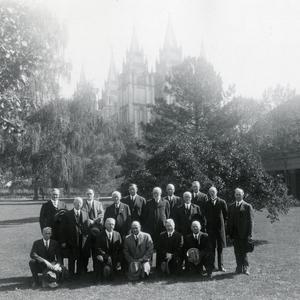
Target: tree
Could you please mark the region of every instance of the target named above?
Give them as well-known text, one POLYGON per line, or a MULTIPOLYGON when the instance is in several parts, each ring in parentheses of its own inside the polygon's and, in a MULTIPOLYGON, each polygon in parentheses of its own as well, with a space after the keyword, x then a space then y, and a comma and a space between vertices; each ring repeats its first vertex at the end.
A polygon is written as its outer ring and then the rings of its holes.
POLYGON ((0 5, 0 117, 0 123, 1 129, 10 133, 18 133, 24 130, 24 121, 33 109, 51 98, 56 98, 58 94, 60 75, 68 75, 68 66, 65 62, 63 53, 66 38, 65 31, 59 23, 50 14, 44 7, 36 5, 29 6, 22 2, 16 1, 2 1, 0 5))
MULTIPOLYGON (((224 105, 221 79, 210 64, 201 59, 193 59, 189 58, 176 68, 171 79, 171 92, 175 100, 174 104, 168 105, 164 100, 159 100, 154 108, 155 116, 155 122, 148 124, 144 127, 145 135, 143 146, 145 153, 144 168, 139 170, 133 170, 127 178, 127 182, 144 182, 145 186, 144 193, 149 196, 154 185, 165 185, 170 182, 176 185, 177 191, 181 193, 190 188, 192 180, 200 180, 206 191, 212 184, 217 187, 221 195, 229 202, 233 201, 233 192, 236 187, 242 187, 246 192, 248 201, 257 209, 267 208, 271 220, 277 219, 280 213, 286 212, 290 203, 286 187, 281 178, 269 175, 263 168, 258 149, 248 136, 249 129, 257 121, 248 116, 247 111, 244 106, 245 100, 236 98, 224 105)), ((246 106, 254 111, 260 111, 260 104, 249 101, 246 106)))

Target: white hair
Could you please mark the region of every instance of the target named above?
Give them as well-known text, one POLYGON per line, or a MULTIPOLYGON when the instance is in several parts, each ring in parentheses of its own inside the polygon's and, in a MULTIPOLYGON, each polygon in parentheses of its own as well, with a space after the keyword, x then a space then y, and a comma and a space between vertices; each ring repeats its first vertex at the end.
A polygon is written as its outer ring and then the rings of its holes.
POLYGON ((42 230, 43 235, 46 230, 50 230, 52 233, 52 228, 50 227, 44 227, 42 230))
POLYGON ((154 187, 153 190, 153 194, 156 190, 161 196, 162 192, 162 191, 160 187, 154 187))
POLYGON ((211 186, 209 189, 209 191, 212 191, 213 190, 217 193, 218 192, 216 187, 215 186, 211 186))
POLYGON ((193 221, 191 225, 192 228, 193 225, 197 225, 197 227, 201 228, 201 225, 199 221, 193 221))
POLYGON ((54 192, 58 192, 58 194, 60 194, 60 190, 57 188, 53 188, 52 190, 52 194, 54 192))
POLYGON ((165 226, 168 222, 171 226, 172 225, 173 228, 175 228, 175 224, 174 220, 170 218, 171 219, 167 219, 165 222, 165 226))
POLYGON ((235 191, 236 193, 236 191, 240 191, 243 196, 244 196, 244 190, 240 188, 236 188, 235 191))
POLYGON ((192 198, 192 196, 191 192, 187 191, 183 193, 183 197, 186 196, 190 196, 188 197, 192 198))
POLYGON ((114 191, 112 194, 112 198, 114 196, 118 196, 120 199, 122 197, 120 192, 118 191, 114 191))
POLYGON ((115 225, 116 222, 114 218, 107 218, 105 222, 105 226, 108 222, 113 222, 115 225))
POLYGON ((80 197, 75 197, 73 203, 80 202, 82 205, 83 203, 83 199, 80 197))
POLYGON ((170 187, 174 190, 175 190, 175 186, 173 184, 169 183, 166 188, 168 189, 168 187, 170 187))
POLYGON ((138 225, 139 228, 141 228, 141 225, 139 221, 133 221, 131 224, 131 228, 134 224, 138 225))

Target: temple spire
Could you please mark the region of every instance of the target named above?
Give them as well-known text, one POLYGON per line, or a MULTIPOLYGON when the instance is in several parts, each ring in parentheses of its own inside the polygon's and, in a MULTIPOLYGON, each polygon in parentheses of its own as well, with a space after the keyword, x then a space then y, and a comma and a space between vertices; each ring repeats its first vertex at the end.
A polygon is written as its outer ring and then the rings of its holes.
POLYGON ((130 47, 130 52, 138 52, 139 50, 139 46, 136 32, 135 27, 133 27, 133 31, 132 36, 130 47))
POLYGON ((117 73, 115 63, 113 49, 111 49, 111 55, 109 68, 108 77, 108 81, 114 81, 117 77, 117 73))
POLYGON ((177 44, 175 36, 171 19, 170 15, 168 18, 168 23, 166 32, 165 36, 164 45, 165 50, 167 48, 177 48, 177 44))

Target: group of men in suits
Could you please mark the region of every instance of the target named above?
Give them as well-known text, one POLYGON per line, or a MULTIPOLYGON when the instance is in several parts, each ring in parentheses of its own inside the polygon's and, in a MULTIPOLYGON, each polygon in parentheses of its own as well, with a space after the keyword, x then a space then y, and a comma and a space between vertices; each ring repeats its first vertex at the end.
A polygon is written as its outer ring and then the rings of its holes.
MULTIPOLYGON (((152 199, 147 201, 137 193, 137 187, 134 183, 129 186, 129 195, 123 199, 118 191, 112 193, 113 203, 104 210, 101 202, 94 199, 94 191, 88 188, 86 200, 79 197, 75 197, 72 210, 66 210, 65 204, 59 200, 59 189, 53 189, 51 200, 42 205, 40 216, 40 224, 42 232, 45 228, 52 228, 52 239, 58 249, 56 253, 61 253, 58 258, 68 257, 68 269, 71 276, 75 276, 75 264, 77 275, 87 272, 88 261, 92 256, 94 270, 97 278, 112 278, 116 271, 126 271, 130 279, 144 278, 149 275, 153 253, 156 252, 156 267, 166 274, 178 274, 184 269, 188 271, 195 271, 204 274, 204 266, 207 277, 212 278, 212 272, 216 269, 226 273, 223 262, 223 249, 226 245, 226 233, 233 241, 237 267, 235 272, 249 274, 247 254, 247 244, 252 235, 253 225, 253 210, 251 205, 244 200, 244 190, 237 188, 235 192, 235 201, 227 209, 227 204, 223 199, 219 198, 217 189, 213 186, 209 189, 208 196, 200 191, 200 183, 196 180, 192 185, 192 190, 184 193, 182 198, 175 195, 175 188, 173 184, 168 184, 166 189, 167 195, 163 198, 161 188, 157 187, 153 188, 152 199), (217 252, 217 268, 215 264, 215 252, 217 252)), ((38 285, 36 271, 41 271, 41 268, 32 268, 32 261, 31 268, 35 285, 38 285)), ((41 263, 36 259, 36 264, 41 263)))

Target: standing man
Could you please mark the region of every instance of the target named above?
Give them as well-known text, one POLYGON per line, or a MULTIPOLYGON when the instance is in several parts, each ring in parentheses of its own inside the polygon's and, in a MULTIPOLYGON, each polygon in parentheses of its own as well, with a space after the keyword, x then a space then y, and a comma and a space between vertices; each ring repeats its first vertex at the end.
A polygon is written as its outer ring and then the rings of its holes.
POLYGON ((92 256, 93 264, 93 270, 95 270, 95 250, 94 252, 95 246, 95 236, 94 232, 100 233, 102 229, 103 225, 102 226, 103 221, 104 211, 102 203, 94 199, 94 189, 87 189, 86 193, 87 197, 83 203, 82 211, 84 211, 88 214, 89 232, 88 238, 85 244, 84 249, 83 266, 86 271, 87 269, 88 263, 90 256, 92 256))
POLYGON ((178 275, 182 269, 182 264, 183 236, 175 230, 175 222, 171 219, 166 219, 165 226, 166 230, 160 234, 158 252, 158 264, 160 264, 161 270, 162 272, 167 274, 178 275))
MULTIPOLYGON (((50 239, 53 230, 49 227, 43 227, 42 232, 43 238, 35 241, 33 244, 30 255, 31 259, 29 264, 33 279, 32 287, 35 288, 40 284, 38 274, 41 273, 46 274, 48 270, 54 272, 53 276, 57 278, 62 272, 62 266, 61 268, 62 260, 59 245, 57 241, 50 239)), ((43 284, 45 287, 44 279, 43 284)), ((55 283, 55 288, 57 285, 55 283)))
POLYGON ((150 235, 141 231, 141 224, 137 221, 133 221, 131 227, 131 234, 125 238, 124 247, 124 255, 129 267, 128 272, 128 276, 129 280, 139 280, 137 279, 148 277, 150 273, 151 267, 150 263, 153 253, 153 243, 150 235))
POLYGON ((115 220, 112 218, 107 218, 105 222, 105 229, 96 238, 95 248, 97 264, 95 265, 97 270, 96 273, 96 280, 101 278, 106 279, 112 279, 115 272, 120 269, 123 261, 122 256, 122 240, 120 234, 116 231, 114 231, 115 224, 115 220))
POLYGON ((155 187, 153 190, 153 198, 147 202, 145 210, 144 220, 143 227, 145 231, 150 234, 154 242, 154 246, 156 249, 160 233, 164 231, 165 221, 169 218, 170 212, 170 206, 169 202, 161 197, 162 191, 160 187, 155 187))
POLYGON ((137 221, 141 222, 145 207, 146 203, 146 199, 137 194, 138 188, 136 184, 130 184, 129 187, 129 195, 124 198, 120 201, 129 206, 131 214, 131 218, 133 221, 137 221))
POLYGON ((235 202, 229 206, 228 232, 230 238, 233 239, 235 257, 237 266, 236 271, 237 274, 243 273, 249 276, 249 264, 247 254, 247 247, 248 241, 252 238, 253 226, 253 208, 250 204, 243 200, 244 196, 244 191, 239 188, 235 188, 235 202))
POLYGON ((168 195, 163 198, 168 201, 170 205, 170 216, 171 218, 175 218, 175 214, 176 210, 182 203, 181 199, 180 197, 175 195, 175 186, 172 184, 168 184, 166 188, 167 194, 168 195))
POLYGON ((205 220, 200 208, 198 205, 191 203, 192 197, 191 193, 187 191, 183 194, 184 204, 177 208, 176 212, 175 223, 176 221, 178 231, 184 236, 191 233, 191 226, 192 222, 196 220, 200 222, 204 228, 205 224, 205 220))
POLYGON ((76 274, 80 276, 82 272, 87 272, 86 266, 84 264, 84 248, 88 235, 88 216, 87 212, 82 210, 83 203, 83 199, 79 197, 75 197, 73 204, 74 208, 66 212, 63 219, 63 223, 61 228, 62 232, 62 248, 67 250, 68 254, 68 267, 70 275, 73 276, 75 275, 75 261, 76 263, 76 274))
MULTIPOLYGON (((192 203, 193 203, 199 206, 202 211, 204 211, 204 207, 206 202, 208 199, 207 195, 199 191, 201 186, 199 181, 194 181, 192 184, 192 203)), ((202 229, 204 229, 203 227, 202 229)))
POLYGON ((213 186, 208 190, 209 199, 206 203, 205 207, 206 227, 206 231, 208 234, 209 240, 211 244, 212 256, 213 261, 215 264, 215 253, 217 249, 217 254, 218 270, 223 272, 227 272, 226 271, 223 265, 223 248, 226 247, 226 243, 225 224, 227 220, 227 205, 225 201, 217 196, 217 189, 213 186))
POLYGON ((40 212, 40 214, 39 221, 41 230, 46 227, 51 227, 52 229, 52 239, 54 240, 58 240, 59 238, 59 228, 58 220, 56 220, 55 215, 59 212, 63 210, 66 210, 66 204, 63 202, 59 200, 60 192, 58 188, 53 188, 52 190, 51 199, 42 205, 40 212))
POLYGON ((107 218, 111 218, 115 219, 115 230, 119 232, 120 233, 122 238, 124 238, 129 233, 131 221, 131 214, 129 206, 121 202, 121 193, 115 190, 112 194, 112 198, 114 203, 108 207, 107 208, 104 215, 104 222, 105 222, 107 218))

